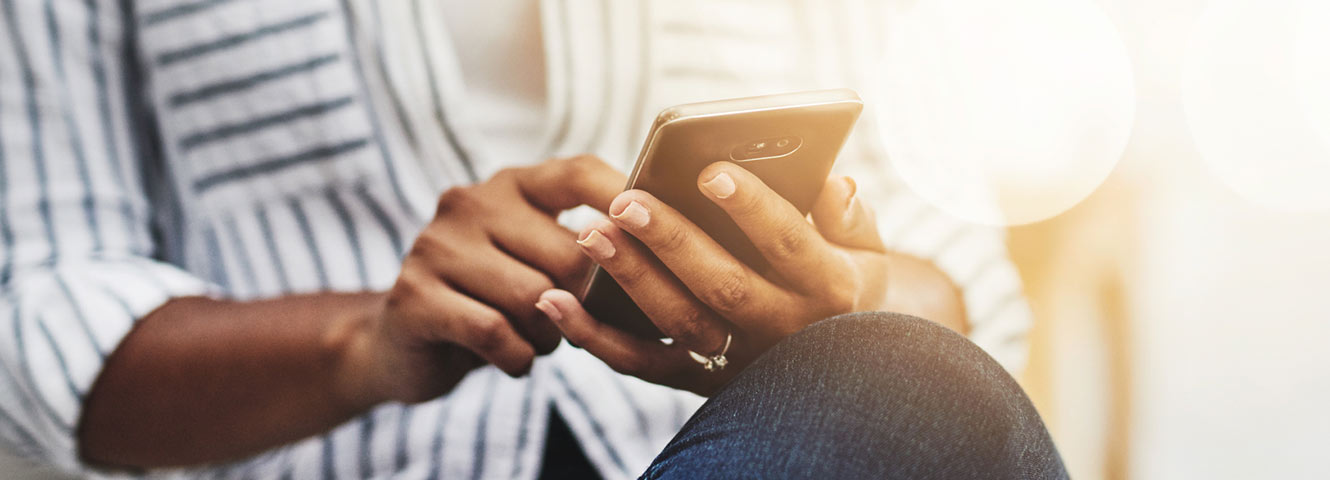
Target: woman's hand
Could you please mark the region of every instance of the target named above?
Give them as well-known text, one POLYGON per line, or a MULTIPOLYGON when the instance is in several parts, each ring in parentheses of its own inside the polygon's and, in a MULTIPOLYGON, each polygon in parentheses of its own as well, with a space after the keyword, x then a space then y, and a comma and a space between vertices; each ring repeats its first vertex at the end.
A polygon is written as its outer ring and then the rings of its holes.
POLYGON ((500 172, 484 184, 452 190, 440 197, 437 215, 421 233, 403 263, 401 274, 390 293, 315 293, 241 302, 203 297, 173 298, 143 318, 111 353, 84 401, 77 429, 78 453, 84 461, 97 465, 144 468, 179 467, 228 462, 248 457, 331 429, 385 401, 423 401, 446 392, 474 367, 489 361, 513 376, 527 372, 535 355, 557 346, 561 334, 532 306, 543 291, 579 280, 589 266, 575 242, 575 234, 554 222, 559 211, 586 203, 604 211, 622 188, 624 176, 590 156, 500 172))
POLYGON ((551 352, 559 343, 562 335, 533 306, 542 292, 555 287, 568 288, 583 277, 588 265, 575 242, 576 235, 555 221, 561 211, 585 204, 604 211, 625 182, 625 176, 594 157, 585 156, 553 161, 531 167, 503 170, 482 184, 450 189, 440 197, 435 218, 420 234, 402 264, 401 273, 368 331, 365 362, 376 369, 367 376, 378 383, 370 387, 388 391, 391 398, 403 401, 425 401, 449 391, 468 371, 488 361, 513 377, 527 374, 536 355, 551 352))
POLYGON ((635 302, 673 342, 666 344, 629 335, 591 318, 568 291, 547 290, 537 305, 557 324, 567 338, 618 370, 650 381, 708 394, 776 342, 814 322, 838 314, 881 308, 885 302, 888 255, 878 234, 872 212, 855 197, 855 185, 848 177, 830 177, 807 218, 747 170, 728 162, 718 162, 701 171, 697 184, 704 195, 728 213, 770 264, 771 272, 757 272, 737 259, 685 217, 646 192, 634 190, 619 194, 610 205, 611 220, 590 225, 578 238, 584 252, 612 275, 635 302), (722 350, 728 334, 734 336, 727 355, 732 365, 721 373, 706 374, 687 351, 709 356, 722 350))

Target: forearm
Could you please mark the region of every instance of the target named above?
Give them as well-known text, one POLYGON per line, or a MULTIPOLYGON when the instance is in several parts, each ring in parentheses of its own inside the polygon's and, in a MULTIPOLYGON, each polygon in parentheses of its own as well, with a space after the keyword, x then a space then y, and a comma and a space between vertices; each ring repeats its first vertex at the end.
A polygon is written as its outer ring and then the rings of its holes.
POLYGON ((931 320, 964 335, 969 332, 963 298, 960 290, 947 275, 927 260, 896 252, 889 252, 888 257, 888 283, 885 310, 907 314, 931 320))
POLYGON ((155 467, 196 464, 238 458, 324 431, 387 399, 384 391, 373 384, 370 330, 383 298, 379 294, 313 294, 246 303, 197 298, 174 299, 143 319, 110 356, 86 400, 78 434, 79 450, 86 461, 114 466, 155 467))

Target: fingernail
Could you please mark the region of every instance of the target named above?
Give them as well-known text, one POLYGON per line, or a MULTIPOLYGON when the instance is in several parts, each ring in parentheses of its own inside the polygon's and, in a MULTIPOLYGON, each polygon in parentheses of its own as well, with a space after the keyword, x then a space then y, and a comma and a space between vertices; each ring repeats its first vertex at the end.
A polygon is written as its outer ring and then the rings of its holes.
POLYGON ((649 214, 646 208, 636 201, 632 201, 617 215, 613 215, 614 218, 634 227, 641 228, 646 226, 649 221, 649 214))
POLYGON ((605 235, 601 234, 598 230, 590 229, 576 242, 589 252, 594 259, 605 259, 610 258, 615 254, 616 250, 614 246, 605 235))
POLYGON ((701 186, 714 196, 722 199, 730 197, 736 191, 736 186, 732 178, 726 173, 722 172, 703 182, 701 186))
POLYGON ((563 315, 553 303, 546 300, 542 299, 535 303, 535 307, 541 311, 555 323, 560 323, 563 319, 563 315))
POLYGON ((856 195, 857 191, 857 185, 855 181, 850 177, 846 176, 847 177, 843 177, 848 189, 847 198, 852 198, 856 195))

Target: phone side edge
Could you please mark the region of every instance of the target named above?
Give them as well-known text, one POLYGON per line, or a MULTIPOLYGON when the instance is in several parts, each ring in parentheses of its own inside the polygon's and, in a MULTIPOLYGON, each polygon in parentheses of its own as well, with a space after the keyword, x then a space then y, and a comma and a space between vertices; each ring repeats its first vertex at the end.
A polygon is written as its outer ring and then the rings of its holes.
MULTIPOLYGON (((659 130, 666 125, 683 116, 677 107, 670 107, 661 111, 651 125, 646 139, 624 186, 624 191, 634 188, 639 174, 657 139, 659 130)), ((605 274, 604 270, 598 265, 593 264, 583 283, 577 296, 580 302, 584 302, 597 278, 605 274)))
POLYGON ((774 110, 843 103, 850 103, 862 106, 863 101, 856 91, 848 88, 831 89, 791 92, 693 103, 678 105, 665 110, 658 117, 658 121, 663 120, 668 123, 696 118, 774 110))

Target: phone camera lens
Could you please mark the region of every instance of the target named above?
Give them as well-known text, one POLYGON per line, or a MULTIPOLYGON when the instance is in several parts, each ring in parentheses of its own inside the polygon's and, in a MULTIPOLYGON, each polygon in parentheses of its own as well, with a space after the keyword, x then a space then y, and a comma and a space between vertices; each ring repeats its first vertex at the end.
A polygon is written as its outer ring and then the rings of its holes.
POLYGON ((781 157, 788 155, 799 149, 802 142, 800 137, 791 135, 780 137, 771 137, 749 140, 743 143, 734 144, 730 152, 730 158, 739 161, 745 161, 761 159, 769 159, 781 157))

